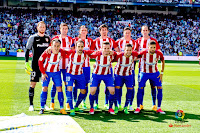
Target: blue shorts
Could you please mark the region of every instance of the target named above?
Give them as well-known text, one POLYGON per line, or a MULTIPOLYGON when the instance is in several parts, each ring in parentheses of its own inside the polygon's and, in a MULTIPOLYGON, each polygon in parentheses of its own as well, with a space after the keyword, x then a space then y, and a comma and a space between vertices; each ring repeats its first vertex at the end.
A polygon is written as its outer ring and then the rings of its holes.
POLYGON ((92 74, 92 77, 90 83, 91 83, 90 87, 97 87, 101 82, 101 80, 103 80, 105 84, 105 86, 110 87, 114 87, 114 82, 113 78, 111 74, 106 75, 102 75, 92 74))
POLYGON ((114 77, 113 68, 111 67, 110 69, 112 77, 114 77))
POLYGON ((73 83, 76 83, 80 89, 86 89, 86 83, 85 79, 84 74, 78 75, 73 75, 69 73, 67 75, 67 86, 73 86, 73 83))
POLYGON ((124 82, 126 85, 126 87, 133 88, 134 84, 133 83, 133 75, 125 76, 121 76, 116 74, 114 75, 115 77, 115 81, 114 79, 115 83, 115 86, 118 86, 123 87, 124 82))
MULTIPOLYGON (((138 75, 138 81, 139 83, 140 76, 141 68, 139 68, 138 75)), ((150 85, 156 86, 154 82, 150 79, 149 78, 150 85)))
POLYGON ((90 67, 83 67, 83 73, 85 77, 86 83, 87 85, 90 81, 90 67))
POLYGON ((63 81, 66 82, 66 75, 67 71, 66 73, 67 69, 60 69, 61 72, 63 76, 63 81))
POLYGON ((56 87, 58 87, 62 86, 61 71, 57 72, 46 72, 47 76, 48 76, 47 80, 43 81, 42 86, 44 87, 48 87, 50 80, 51 77, 52 79, 52 80, 54 83, 56 87))
POLYGON ((140 76, 141 68, 139 68, 138 73, 138 81, 139 83, 140 76))
POLYGON ((133 80, 133 86, 135 86, 135 72, 136 71, 132 70, 133 80))
POLYGON ((160 78, 156 78, 161 74, 159 72, 153 73, 148 73, 140 72, 139 87, 145 87, 146 82, 148 79, 152 82, 154 86, 162 86, 162 83, 158 80, 160 80, 160 78))

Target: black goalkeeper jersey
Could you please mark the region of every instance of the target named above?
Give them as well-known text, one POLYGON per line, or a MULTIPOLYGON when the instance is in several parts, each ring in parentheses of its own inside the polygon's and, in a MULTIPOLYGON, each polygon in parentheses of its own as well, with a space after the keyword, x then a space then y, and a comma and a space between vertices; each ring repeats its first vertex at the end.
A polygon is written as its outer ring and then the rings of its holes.
POLYGON ((26 47, 26 49, 31 50, 32 50, 33 55, 32 64, 32 68, 37 67, 38 67, 39 70, 38 62, 39 58, 44 51, 49 47, 50 43, 50 41, 51 41, 49 36, 45 34, 43 37, 41 37, 37 34, 33 34, 35 35, 31 35, 28 40, 26 47))

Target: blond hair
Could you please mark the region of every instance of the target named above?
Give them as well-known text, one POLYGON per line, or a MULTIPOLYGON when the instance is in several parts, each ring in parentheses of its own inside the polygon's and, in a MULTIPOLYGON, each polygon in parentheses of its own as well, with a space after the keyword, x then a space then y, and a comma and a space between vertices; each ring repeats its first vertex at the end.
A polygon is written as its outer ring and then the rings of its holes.
POLYGON ((44 24, 46 26, 45 22, 43 21, 39 21, 41 22, 38 22, 37 26, 38 28, 40 24, 44 24))
POLYGON ((62 26, 67 26, 68 30, 69 29, 68 25, 65 23, 61 23, 60 25, 60 29, 62 26))

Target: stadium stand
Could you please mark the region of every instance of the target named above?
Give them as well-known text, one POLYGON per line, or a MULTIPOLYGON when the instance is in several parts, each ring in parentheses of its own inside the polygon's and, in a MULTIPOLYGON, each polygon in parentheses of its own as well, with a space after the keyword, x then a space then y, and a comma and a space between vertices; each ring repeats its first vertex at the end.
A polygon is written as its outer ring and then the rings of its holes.
MULTIPOLYGON (((181 51, 185 55, 196 55, 200 49, 200 22, 199 13, 188 14, 180 13, 176 15, 169 15, 150 13, 144 13, 140 14, 134 13, 119 13, 116 11, 109 11, 103 12, 98 10, 90 11, 78 11, 75 15, 73 11, 67 10, 45 9, 35 9, 9 8, 0 8, 0 48, 6 48, 12 51, 17 51, 19 49, 24 50, 27 40, 29 36, 35 33, 37 22, 43 20, 47 25, 47 29, 46 33, 52 37, 55 35, 59 34, 59 26, 61 22, 66 22, 69 26, 69 30, 68 35, 72 37, 78 36, 78 30, 81 25, 86 25, 89 30, 88 36, 95 40, 99 35, 98 28, 101 24, 106 23, 109 27, 109 36, 116 40, 122 36, 122 32, 124 27, 129 26, 133 29, 132 34, 132 38, 135 39, 139 38, 141 36, 140 29, 141 31, 141 26, 145 24, 150 26, 151 33, 150 33, 152 37, 157 38, 162 50, 165 55, 178 55, 181 51), (130 24, 117 23, 117 21, 121 22, 126 21, 130 24)), ((135 0, 135 2, 183 2, 183 1, 187 4, 188 0, 173 0, 169 1, 161 0, 135 0)), ((200 1, 196 0, 195 3, 200 1)))

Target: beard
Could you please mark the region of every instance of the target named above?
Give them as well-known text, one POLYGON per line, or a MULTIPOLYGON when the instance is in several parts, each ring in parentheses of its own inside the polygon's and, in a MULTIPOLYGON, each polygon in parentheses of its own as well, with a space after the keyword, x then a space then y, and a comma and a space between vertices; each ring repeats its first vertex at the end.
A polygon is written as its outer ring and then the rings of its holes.
POLYGON ((109 52, 105 52, 106 57, 107 56, 111 54, 109 52))
POLYGON ((77 52, 81 54, 83 51, 84 50, 80 50, 77 52))
POLYGON ((105 33, 102 34, 103 38, 104 37, 108 35, 105 33))
POLYGON ((127 57, 130 57, 132 55, 130 54, 126 54, 127 57))
POLYGON ((150 51, 151 54, 154 54, 156 52, 154 51, 150 51))
POLYGON ((37 31, 41 34, 44 34, 46 32, 41 31, 37 31))

